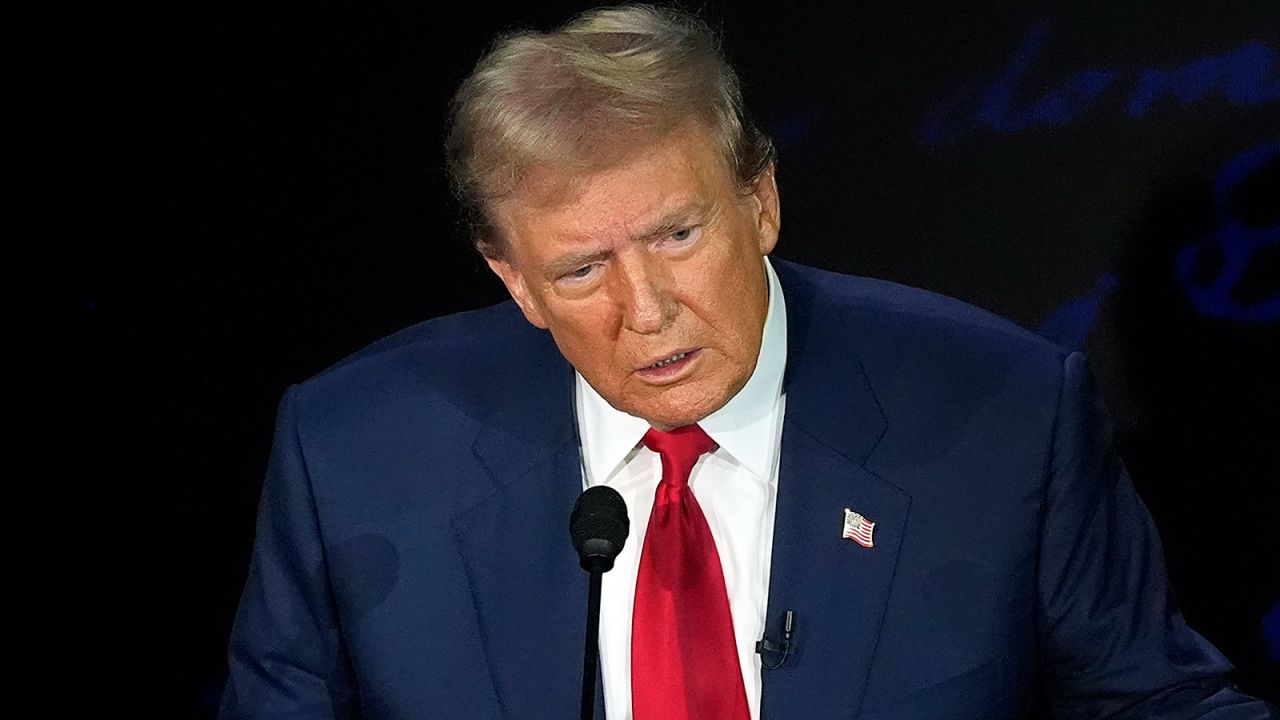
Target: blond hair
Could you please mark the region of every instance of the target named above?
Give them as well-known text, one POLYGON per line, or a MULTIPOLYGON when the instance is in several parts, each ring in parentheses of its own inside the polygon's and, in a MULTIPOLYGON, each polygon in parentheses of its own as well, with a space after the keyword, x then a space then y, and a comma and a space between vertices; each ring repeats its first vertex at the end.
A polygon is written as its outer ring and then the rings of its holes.
POLYGON ((588 10, 552 32, 522 31, 499 38, 460 86, 451 103, 451 119, 446 148, 450 176, 477 249, 487 257, 504 258, 505 244, 492 216, 494 202, 516 191, 532 169, 550 170, 561 176, 572 176, 613 165, 633 150, 694 122, 703 126, 718 145, 730 171, 745 191, 776 158, 771 140, 751 123, 743 106, 738 78, 721 54, 718 38, 700 19, 678 10, 640 4, 588 10))

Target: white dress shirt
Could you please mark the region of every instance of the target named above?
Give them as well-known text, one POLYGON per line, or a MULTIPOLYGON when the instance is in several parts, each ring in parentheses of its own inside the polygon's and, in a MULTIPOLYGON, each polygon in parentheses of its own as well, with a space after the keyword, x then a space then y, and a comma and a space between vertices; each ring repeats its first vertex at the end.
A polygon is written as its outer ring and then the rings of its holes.
MULTIPOLYGON (((782 384, 787 349, 785 304, 775 272, 765 257, 768 286, 768 306, 761 347, 754 372, 744 387, 724 406, 698 423, 719 447, 699 460, 691 472, 689 485, 705 515, 720 558, 729 599, 736 643, 751 719, 758 720, 760 714, 761 662, 753 647, 762 634, 766 615, 784 403, 782 384)), ((577 419, 582 446, 584 486, 610 485, 627 501, 631 532, 611 571, 603 575, 601 609, 600 646, 605 707, 609 720, 631 720, 631 628, 638 567, 657 485, 661 478, 660 456, 639 443, 650 424, 611 407, 582 377, 576 374, 577 419)))

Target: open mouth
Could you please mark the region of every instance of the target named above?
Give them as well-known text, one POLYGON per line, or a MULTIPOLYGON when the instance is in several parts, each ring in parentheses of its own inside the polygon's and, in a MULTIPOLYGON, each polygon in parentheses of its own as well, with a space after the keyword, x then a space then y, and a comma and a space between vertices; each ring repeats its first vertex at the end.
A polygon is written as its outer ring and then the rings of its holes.
POLYGON ((693 351, 684 351, 676 354, 666 359, 662 360, 647 367, 646 369, 651 369, 665 367, 681 360, 688 356, 693 351))
POLYGON ((701 347, 678 352, 651 364, 636 371, 639 376, 650 382, 661 383, 672 382, 681 379, 703 353, 701 347))

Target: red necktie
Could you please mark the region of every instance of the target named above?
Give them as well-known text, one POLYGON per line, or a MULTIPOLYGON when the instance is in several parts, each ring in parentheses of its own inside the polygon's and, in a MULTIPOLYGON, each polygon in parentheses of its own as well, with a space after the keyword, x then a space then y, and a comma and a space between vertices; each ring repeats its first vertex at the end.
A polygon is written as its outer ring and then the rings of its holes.
POLYGON ((632 700, 634 720, 749 720, 749 712, 736 647, 729 604, 720 560, 708 524, 688 484, 689 473, 699 458, 717 445, 698 425, 689 425, 665 433, 651 428, 642 439, 646 446, 661 455, 662 472, 646 534, 638 572, 632 630, 632 700))

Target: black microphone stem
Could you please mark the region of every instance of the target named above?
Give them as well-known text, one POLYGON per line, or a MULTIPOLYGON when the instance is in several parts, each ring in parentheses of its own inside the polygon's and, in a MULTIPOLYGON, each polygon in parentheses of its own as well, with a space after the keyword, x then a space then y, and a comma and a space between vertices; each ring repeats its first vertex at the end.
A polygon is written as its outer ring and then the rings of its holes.
POLYGON ((583 672, 581 715, 582 720, 592 720, 594 713, 598 651, 598 633, 602 578, 602 572, 589 572, 589 588, 587 614, 587 626, 583 672))

